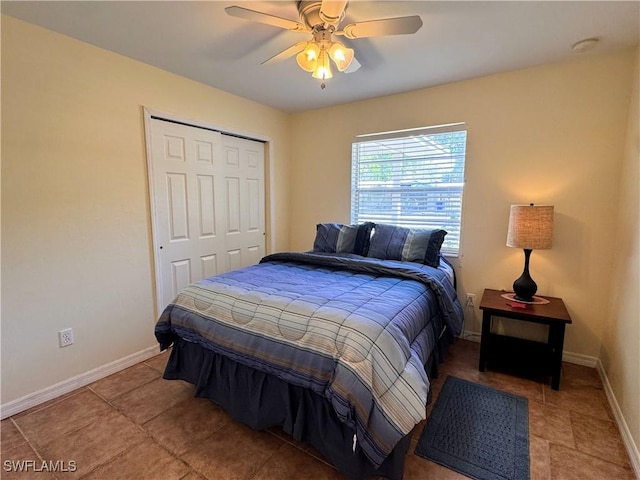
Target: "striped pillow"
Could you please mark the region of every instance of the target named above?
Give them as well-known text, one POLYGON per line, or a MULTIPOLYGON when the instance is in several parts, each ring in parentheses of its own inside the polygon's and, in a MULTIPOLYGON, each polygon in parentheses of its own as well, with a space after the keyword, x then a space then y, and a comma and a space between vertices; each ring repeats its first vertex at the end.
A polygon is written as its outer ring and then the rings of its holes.
POLYGON ((359 228, 357 225, 344 225, 336 223, 319 223, 317 227, 313 248, 313 252, 340 253, 353 253, 359 228))
POLYGON ((383 224, 376 224, 369 250, 368 256, 382 259, 418 262, 434 267, 439 266, 439 253, 447 231, 439 229, 415 229, 383 224))
POLYGON ((367 256, 370 247, 371 235, 372 231, 375 226, 375 224, 371 222, 367 222, 358 225, 358 233, 357 235, 353 253, 363 256, 367 256))

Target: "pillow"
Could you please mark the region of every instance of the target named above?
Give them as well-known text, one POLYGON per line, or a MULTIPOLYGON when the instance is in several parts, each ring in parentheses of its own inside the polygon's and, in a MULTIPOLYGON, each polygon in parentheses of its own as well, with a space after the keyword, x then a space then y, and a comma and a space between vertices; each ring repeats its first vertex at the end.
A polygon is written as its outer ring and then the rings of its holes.
POLYGON ((383 224, 376 224, 369 250, 368 256, 382 259, 408 261, 424 263, 433 267, 438 267, 440 249, 447 231, 439 229, 415 229, 383 224))
POLYGON ((319 223, 317 227, 313 248, 313 252, 340 253, 353 253, 359 229, 358 225, 344 225, 336 223, 319 223))
POLYGON ((353 253, 363 256, 367 256, 370 247, 371 235, 372 230, 375 226, 375 224, 371 222, 366 222, 359 225, 355 243, 353 253))

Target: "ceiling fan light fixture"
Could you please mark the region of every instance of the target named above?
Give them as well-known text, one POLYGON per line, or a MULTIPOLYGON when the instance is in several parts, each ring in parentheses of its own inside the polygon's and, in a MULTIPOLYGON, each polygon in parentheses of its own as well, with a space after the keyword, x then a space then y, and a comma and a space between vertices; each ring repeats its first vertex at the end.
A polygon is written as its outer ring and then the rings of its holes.
POLYGON ((315 42, 308 42, 303 51, 296 56, 296 60, 300 68, 308 72, 313 72, 316 68, 320 54, 320 49, 315 42))
POLYGON ((357 71, 361 65, 355 57, 353 49, 345 47, 342 43, 333 41, 332 36, 343 36, 349 39, 367 38, 394 35, 403 35, 416 33, 423 25, 422 19, 417 15, 379 19, 353 23, 340 27, 341 22, 345 17, 345 13, 349 0, 298 0, 296 4, 300 18, 300 22, 239 6, 229 6, 224 9, 231 16, 301 33, 312 34, 312 40, 299 42, 266 60, 263 64, 270 63, 296 56, 297 63, 302 70, 312 73, 313 77, 322 79, 321 88, 325 88, 325 79, 332 78, 331 63, 341 72, 349 73, 357 71))
POLYGON ((336 42, 331 45, 328 52, 330 57, 334 62, 339 71, 342 72, 348 68, 352 62, 354 57, 354 50, 346 47, 339 42, 336 42))

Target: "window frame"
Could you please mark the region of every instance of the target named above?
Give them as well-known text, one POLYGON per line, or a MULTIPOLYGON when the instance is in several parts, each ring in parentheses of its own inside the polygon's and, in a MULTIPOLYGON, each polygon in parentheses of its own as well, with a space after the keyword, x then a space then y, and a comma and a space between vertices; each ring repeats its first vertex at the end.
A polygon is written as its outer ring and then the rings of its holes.
POLYGON ((449 232, 441 249, 443 255, 454 257, 461 255, 464 188, 467 153, 468 132, 466 122, 435 126, 359 135, 352 140, 351 191, 351 222, 355 224, 370 220, 376 223, 386 223, 415 228, 441 228, 449 232), (404 145, 409 139, 430 145, 416 151, 423 154, 423 159, 432 160, 423 164, 410 162, 420 159, 409 157, 406 153, 413 150, 401 150, 402 158, 374 161, 369 163, 380 165, 380 169, 389 164, 390 185, 382 185, 383 180, 375 180, 378 184, 362 188, 362 151, 375 152, 375 144, 389 140, 389 144, 385 148, 389 151, 389 145, 396 145, 400 141, 404 145), (362 194, 367 193, 380 201, 384 201, 384 195, 401 195, 401 200, 390 200, 392 210, 400 213, 390 215, 382 209, 376 213, 375 207, 366 215, 360 215, 362 194), (437 143, 439 151, 447 151, 447 154, 434 154, 429 152, 434 149, 433 139, 428 137, 454 132, 464 132, 462 148, 456 152, 452 152, 449 144, 437 143), (425 210, 428 216, 411 215, 408 205, 412 203, 442 203, 436 198, 444 198, 446 207, 425 210), (456 215, 448 220, 454 220, 455 226, 438 222, 439 213, 456 215), (443 183, 433 183, 433 178, 453 175, 456 181, 443 183), (433 167, 434 163, 445 158, 442 172, 433 167), (414 169, 413 173, 407 175, 404 171, 414 169), (424 183, 424 187, 416 187, 415 183, 424 183), (376 214, 385 220, 375 219, 376 214), (402 166, 398 166, 398 162, 402 162, 402 166))

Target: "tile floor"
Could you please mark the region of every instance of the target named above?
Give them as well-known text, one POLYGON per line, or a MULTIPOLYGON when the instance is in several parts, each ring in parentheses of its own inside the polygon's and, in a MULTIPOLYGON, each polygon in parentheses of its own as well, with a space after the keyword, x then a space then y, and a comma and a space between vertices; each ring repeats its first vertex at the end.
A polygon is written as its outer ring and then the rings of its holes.
MULTIPOLYGON (((47 403, 1 421, 2 479, 117 479, 186 480, 341 479, 345 478, 324 462, 311 447, 298 443, 278 429, 258 432, 235 422, 208 400, 194 398, 192 388, 186 383, 160 379, 167 358, 165 353, 47 403), (63 473, 6 471, 7 460, 30 460, 40 465, 43 460, 62 461, 61 467, 71 470, 69 461, 75 461, 76 470, 63 473)), ((556 479, 597 480, 610 478, 620 480, 635 478, 596 370, 564 363, 560 391, 554 391, 543 381, 537 381, 494 372, 478 372, 477 367, 479 344, 461 340, 453 346, 433 385, 434 393, 438 393, 446 375, 453 375, 524 396, 529 399, 531 480, 556 479)), ((415 427, 412 447, 407 455, 404 479, 458 479, 466 477, 414 455, 413 450, 425 423, 415 427)))

